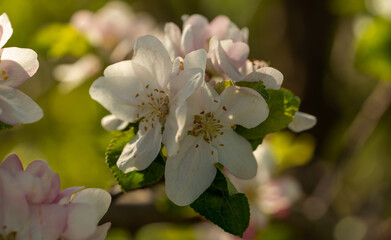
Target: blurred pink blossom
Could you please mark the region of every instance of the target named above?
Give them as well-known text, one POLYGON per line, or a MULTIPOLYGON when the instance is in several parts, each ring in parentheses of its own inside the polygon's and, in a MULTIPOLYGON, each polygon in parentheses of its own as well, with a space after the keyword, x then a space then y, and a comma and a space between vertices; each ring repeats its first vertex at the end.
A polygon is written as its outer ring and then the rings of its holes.
POLYGON ((6 239, 23 240, 32 239, 55 240, 59 239, 78 240, 104 240, 111 223, 96 226, 107 210, 111 201, 111 196, 105 190, 89 188, 79 191, 83 187, 75 187, 66 189, 60 192, 60 181, 59 177, 50 167, 47 162, 38 160, 31 162, 24 171, 21 161, 16 154, 12 154, 5 158, 0 165, 0 239, 6 239))

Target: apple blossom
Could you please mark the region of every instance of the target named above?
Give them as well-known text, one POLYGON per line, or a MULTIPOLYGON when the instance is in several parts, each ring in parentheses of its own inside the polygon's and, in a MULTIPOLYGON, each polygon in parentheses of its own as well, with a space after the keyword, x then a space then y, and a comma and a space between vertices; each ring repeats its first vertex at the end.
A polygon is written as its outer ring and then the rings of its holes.
POLYGON ((6 13, 3 13, 0 17, 0 121, 12 125, 17 125, 21 123, 31 123, 39 120, 43 115, 41 108, 29 97, 17 89, 16 88, 29 78, 34 75, 38 68, 37 54, 32 49, 16 48, 17 47, 2 48, 11 36, 13 32, 9 19, 6 13))
POLYGON ((99 220, 103 217, 109 206, 111 201, 111 197, 106 191, 99 189, 85 189, 81 191, 82 187, 75 187, 64 190, 60 193, 60 183, 59 176, 51 170, 47 162, 37 160, 30 163, 24 171, 21 161, 16 154, 12 154, 5 158, 0 165, 0 239, 26 240, 31 239, 55 240, 59 239, 70 240, 92 240, 105 239, 110 223, 97 226, 99 220))
POLYGON ((189 131, 188 135, 184 137, 178 154, 174 156, 168 156, 166 164, 165 174, 166 178, 166 192, 169 198, 177 205, 188 205, 198 198, 211 184, 216 174, 216 169, 215 164, 220 163, 231 173, 237 177, 247 179, 254 177, 257 171, 257 165, 252 152, 251 144, 244 138, 236 133, 234 129, 237 124, 248 128, 252 128, 258 125, 268 117, 269 110, 265 101, 259 93, 249 88, 231 86, 227 88, 220 95, 204 81, 199 90, 192 96, 188 99, 188 112, 192 117, 188 122, 186 127, 189 131))
POLYGON ((208 53, 208 61, 207 70, 212 73, 221 74, 231 70, 230 68, 225 69, 227 64, 236 69, 244 68, 242 69, 244 70, 246 66, 246 61, 249 54, 249 48, 247 44, 248 38, 248 29, 246 28, 241 30, 225 16, 217 16, 210 24, 204 16, 197 14, 189 16, 184 16, 183 32, 173 23, 167 23, 165 26, 165 43, 172 59, 178 56, 184 56, 185 54, 198 49, 205 49, 208 53), (224 56, 222 64, 220 62, 221 58, 218 51, 222 51, 224 56))
MULTIPOLYGON (((173 156, 178 150, 179 138, 183 133, 187 109, 186 99, 191 96, 203 81, 204 75, 202 68, 179 68, 178 62, 172 63, 167 51, 159 40, 152 36, 144 36, 137 39, 134 49, 134 55, 132 60, 124 61, 111 65, 105 69, 104 76, 96 80, 91 87, 90 96, 101 104, 117 118, 126 122, 134 122, 140 119, 139 129, 135 138, 126 145, 117 163, 118 167, 125 172, 136 170, 142 170, 148 167, 158 154, 162 143, 166 146, 168 154, 173 156)), ((185 57, 185 61, 206 61, 206 54, 204 49, 190 53, 185 57)))

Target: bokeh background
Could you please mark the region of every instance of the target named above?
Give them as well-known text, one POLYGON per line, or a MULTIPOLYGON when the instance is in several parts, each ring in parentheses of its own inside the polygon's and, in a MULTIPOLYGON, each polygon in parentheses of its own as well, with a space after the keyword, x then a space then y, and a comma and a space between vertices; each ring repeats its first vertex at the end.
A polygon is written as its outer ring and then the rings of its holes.
MULTIPOLYGON (((144 0, 135 1, 127 0, 133 11, 147 13, 156 21, 156 28, 163 29, 165 22, 173 22, 182 26, 181 15, 199 13, 211 20, 220 13, 226 15, 239 27, 249 27, 250 58, 264 60, 284 74, 283 87, 288 88, 301 98, 302 102, 300 110, 317 116, 318 122, 314 128, 301 134, 293 134, 288 131, 274 138, 276 147, 280 149, 281 174, 293 176, 300 184, 303 193, 299 201, 283 216, 272 216, 269 222, 255 237, 264 240, 281 240, 302 239, 331 240, 391 239, 391 123, 390 103, 391 99, 391 2, 387 0, 245 0, 241 1, 233 0, 144 0), (297 159, 296 155, 303 150, 307 152, 305 159, 297 159)), ((104 6, 108 0, 1 0, 0 12, 7 12, 15 32, 6 46, 28 47, 34 49, 39 55, 40 67, 37 73, 19 88, 35 100, 43 108, 45 116, 39 122, 0 132, 0 159, 12 152, 17 153, 26 164, 36 159, 45 159, 60 176, 64 188, 72 186, 100 187, 111 191, 115 196, 118 192, 114 186, 115 181, 105 164, 104 155, 112 135, 101 127, 100 120, 108 112, 90 98, 88 90, 92 83, 102 72, 97 73, 79 86, 69 91, 63 91, 53 75, 54 66, 64 63, 72 63, 85 54, 96 51, 81 34, 66 25, 76 11, 83 9, 95 11, 104 6)), ((130 197, 121 200, 122 208, 110 209, 108 221, 113 221, 113 229, 109 234, 109 239, 218 239, 194 234, 194 225, 201 221, 188 209, 176 208, 168 203, 156 202, 151 205, 139 204, 152 196, 161 196, 162 189, 157 186, 149 190, 135 191, 130 197), (171 223, 159 224, 149 224, 162 221, 171 223)))

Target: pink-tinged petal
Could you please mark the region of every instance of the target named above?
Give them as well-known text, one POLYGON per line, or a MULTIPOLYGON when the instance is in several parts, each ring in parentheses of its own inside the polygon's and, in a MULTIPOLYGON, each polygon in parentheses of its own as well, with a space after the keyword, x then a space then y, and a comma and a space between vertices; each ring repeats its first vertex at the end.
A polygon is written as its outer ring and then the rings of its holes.
POLYGON ((180 105, 170 109, 170 113, 166 117, 166 121, 164 130, 163 135, 162 142, 166 148, 168 156, 172 156, 178 153, 179 149, 179 142, 187 132, 186 131, 185 126, 187 119, 187 103, 183 103, 180 105))
POLYGON ((29 207, 24 195, 23 191, 18 183, 15 178, 12 177, 10 173, 0 168, 0 235, 7 236, 9 232, 15 231, 19 231, 27 222, 29 214, 29 207))
POLYGON ((315 116, 305 113, 298 111, 295 114, 293 119, 291 123, 289 123, 288 128, 293 131, 295 132, 299 132, 304 131, 310 129, 316 125, 317 119, 315 116))
POLYGON ((94 208, 97 215, 97 222, 104 216, 108 209, 110 205, 111 201, 111 195, 106 191, 101 189, 95 188, 88 188, 76 193, 71 199, 71 203, 83 203, 91 205, 94 208))
POLYGON ((164 42, 167 49, 170 55, 171 59, 175 59, 175 57, 179 56, 183 56, 183 53, 181 49, 181 31, 177 25, 171 22, 165 24, 164 31, 165 34, 164 38, 165 42, 164 42))
POLYGON ((38 160, 32 162, 27 166, 26 171, 27 172, 37 177, 38 177, 41 182, 44 192, 45 196, 42 203, 51 203, 56 197, 59 194, 60 190, 60 184, 61 186, 59 175, 53 172, 53 171, 50 167, 47 162, 38 160))
POLYGON ((10 21, 7 14, 5 13, 3 13, 0 17, 0 48, 2 48, 12 35, 13 31, 10 21))
POLYGON ((227 39, 226 36, 227 31, 231 22, 229 18, 225 16, 221 15, 219 15, 212 20, 210 24, 210 28, 212 35, 217 37, 218 40, 222 40, 227 39))
POLYGON ((252 72, 245 76, 242 81, 251 82, 255 82, 262 81, 267 89, 279 90, 282 84, 283 80, 283 74, 279 71, 278 70, 271 67, 262 67, 252 72))
POLYGON ((11 87, 5 86, 0 85, 0 121, 4 122, 11 125, 17 125, 21 123, 31 123, 37 121, 43 117, 43 113, 41 108, 29 97, 20 91, 11 87))
POLYGON ((101 125, 104 126, 102 127, 108 131, 122 130, 126 128, 129 123, 130 122, 124 121, 122 120, 113 115, 108 115, 104 117, 103 117, 101 121, 101 125))
POLYGON ((253 154, 251 145, 246 139, 239 135, 231 129, 226 129, 222 135, 213 140, 212 145, 217 149, 219 156, 219 162, 227 168, 230 173, 239 178, 244 179, 248 179, 252 178, 256 175, 257 171, 257 163, 253 154))
POLYGON ((148 70, 152 76, 151 82, 152 81, 156 82, 158 89, 166 90, 171 73, 172 69, 172 64, 171 59, 167 51, 161 42, 155 37, 148 35, 137 38, 136 43, 135 42, 133 61, 148 70))
POLYGON ((207 82, 203 81, 201 85, 193 95, 189 97, 188 102, 188 114, 191 115, 199 115, 203 110, 205 113, 210 112, 215 112, 220 104, 220 97, 218 94, 207 82))
POLYGON ((105 240, 107 235, 108 230, 110 229, 111 223, 106 223, 97 227, 96 231, 90 236, 85 240, 105 240))
POLYGON ((188 135, 181 144, 180 150, 178 154, 172 157, 168 157, 165 170, 166 188, 166 192, 169 199, 179 206, 183 206, 191 204, 195 200, 210 186, 216 174, 216 169, 214 165, 217 161, 218 158, 217 151, 206 142, 204 141, 202 137, 196 137, 188 135))
POLYGON ((205 71, 206 66, 207 54, 205 50, 203 49, 198 49, 200 50, 193 51, 187 54, 184 59, 183 66, 184 64, 184 69, 199 68, 205 71))
POLYGON ((19 172, 15 177, 19 183, 20 187, 24 192, 27 200, 30 204, 39 204, 43 203, 44 199, 46 198, 45 189, 42 182, 41 182, 39 178, 31 174, 24 172, 19 172))
POLYGON ((8 172, 13 176, 15 176, 18 172, 22 172, 24 170, 23 167, 22 163, 18 156, 15 154, 11 154, 7 156, 0 165, 0 169, 2 169, 8 172))
POLYGON ((85 187, 81 186, 79 187, 72 187, 65 189, 59 193, 56 197, 53 202, 56 203, 61 204, 59 205, 64 205, 70 202, 70 201, 72 194, 84 188, 85 187))
POLYGON ((243 87, 236 87, 232 86, 225 89, 220 95, 221 99, 221 106, 215 113, 215 117, 219 119, 224 123, 233 125, 237 124, 247 128, 251 128, 255 127, 264 121, 268 117, 269 111, 268 105, 264 99, 259 93, 252 89, 243 87))
POLYGON ((212 37, 210 41, 210 48, 209 50, 210 54, 214 57, 211 57, 212 62, 217 71, 221 71, 224 73, 234 81, 239 81, 243 78, 237 67, 235 66, 234 61, 231 60, 221 45, 219 41, 216 37, 212 37))
POLYGON ((226 41, 221 41, 221 45, 224 50, 235 67, 238 68, 242 67, 245 64, 249 54, 250 49, 249 48, 247 44, 242 42, 233 42, 230 40, 224 40, 226 41))
POLYGON ((0 50, 0 56, 1 60, 0 65, 0 80, 4 80, 0 84, 4 84, 13 87, 17 87, 23 83, 27 79, 34 75, 38 69, 39 65, 36 52, 30 49, 11 47, 9 48, 5 48, 0 50))
POLYGON ((189 17, 186 21, 183 26, 183 30, 181 42, 182 49, 184 52, 186 54, 192 51, 200 49, 207 49, 207 42, 211 35, 209 28, 209 24, 208 20, 204 17, 198 14, 194 14, 189 17))
POLYGON ((125 146, 117 162, 117 166, 125 173, 130 172, 136 170, 143 170, 147 168, 153 161, 159 153, 161 147, 162 137, 161 130, 162 126, 158 121, 154 121, 154 128, 151 128, 150 125, 146 126, 143 122, 140 123, 139 130, 135 138, 125 146))
POLYGON ((97 228, 98 219, 97 214, 95 210, 91 205, 82 203, 73 203, 68 205, 67 206, 68 216, 66 229, 62 236, 64 239, 81 240, 87 238, 95 232, 97 228))
POLYGON ((31 205, 29 217, 29 222, 24 226, 22 231, 18 232, 18 239, 59 239, 61 235, 65 229, 67 220, 67 212, 65 207, 60 205, 54 204, 48 205, 31 205))

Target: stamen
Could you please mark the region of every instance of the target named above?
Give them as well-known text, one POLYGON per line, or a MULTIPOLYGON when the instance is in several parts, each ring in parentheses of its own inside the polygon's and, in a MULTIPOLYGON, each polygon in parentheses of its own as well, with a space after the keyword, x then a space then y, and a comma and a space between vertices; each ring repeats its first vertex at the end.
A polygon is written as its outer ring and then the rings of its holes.
POLYGON ((225 111, 227 111, 226 107, 224 106, 221 108, 225 111))

